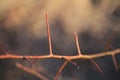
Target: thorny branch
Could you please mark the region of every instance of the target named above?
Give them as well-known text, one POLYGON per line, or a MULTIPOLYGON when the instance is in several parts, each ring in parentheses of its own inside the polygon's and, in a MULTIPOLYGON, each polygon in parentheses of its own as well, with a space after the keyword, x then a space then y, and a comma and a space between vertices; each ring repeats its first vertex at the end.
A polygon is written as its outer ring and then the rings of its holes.
POLYGON ((27 56, 23 55, 25 56, 21 55, 17 55, 11 54, 0 55, 0 59, 43 59, 52 58, 61 59, 65 58, 69 60, 82 59, 88 59, 102 57, 107 56, 111 55, 110 56, 114 54, 115 55, 116 54, 120 54, 120 49, 116 49, 116 50, 106 52, 93 54, 91 55, 79 55, 69 56, 55 55, 53 53, 52 57, 51 55, 45 55, 37 56, 25 55, 27 56))
MULTIPOLYGON (((112 56, 113 61, 116 71, 118 68, 118 67, 115 56, 116 54, 120 54, 120 49, 115 49, 117 50, 110 51, 99 53, 92 54, 90 55, 86 55, 82 54, 80 49, 78 37, 78 35, 75 31, 75 38, 76 46, 78 51, 78 55, 70 56, 55 55, 53 52, 52 47, 50 32, 50 28, 48 20, 48 16, 47 13, 45 14, 46 20, 47 32, 48 36, 49 48, 49 55, 43 55, 37 56, 33 55, 35 56, 27 55, 22 56, 24 55, 18 55, 12 54, 8 52, 2 48, 0 48, 3 52, 4 51, 5 54, 4 55, 0 55, 0 59, 26 59, 26 60, 30 59, 34 59, 36 60, 32 63, 34 63, 39 59, 44 59, 53 58, 60 59, 64 59, 65 61, 58 71, 58 73, 56 75, 55 80, 57 80, 57 79, 64 68, 67 64, 69 62, 78 67, 79 69, 79 66, 74 62, 71 60, 80 59, 88 59, 95 65, 99 72, 103 72, 100 68, 98 64, 93 60, 95 58, 107 56, 112 56)), ((24 70, 28 71, 29 70, 24 67, 24 70)), ((17 64, 17 66, 21 68, 21 67, 22 66, 17 64)), ((38 74, 36 73, 35 73, 36 75, 38 74)))

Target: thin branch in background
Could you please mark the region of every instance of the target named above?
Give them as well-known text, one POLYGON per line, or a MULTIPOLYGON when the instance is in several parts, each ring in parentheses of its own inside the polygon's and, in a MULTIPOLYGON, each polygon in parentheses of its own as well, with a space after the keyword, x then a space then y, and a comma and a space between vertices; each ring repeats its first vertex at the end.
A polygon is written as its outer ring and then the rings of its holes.
POLYGON ((103 73, 103 72, 97 63, 92 59, 89 60, 95 65, 95 66, 99 72, 103 73))
POLYGON ((68 61, 65 61, 58 71, 54 79, 55 80, 57 80, 65 66, 67 65, 68 61))
POLYGON ((38 72, 34 69, 24 66, 21 64, 17 63, 15 64, 16 66, 17 67, 35 76, 36 76, 42 80, 50 80, 38 72))
MULTIPOLYGON (((109 50, 109 48, 114 48, 109 44, 112 42, 114 34, 113 36, 113 31, 110 35, 110 36, 106 44, 105 50, 109 50)), ((118 70, 118 67, 116 59, 114 54, 110 55, 112 56, 113 63, 115 67, 116 70, 118 70)))

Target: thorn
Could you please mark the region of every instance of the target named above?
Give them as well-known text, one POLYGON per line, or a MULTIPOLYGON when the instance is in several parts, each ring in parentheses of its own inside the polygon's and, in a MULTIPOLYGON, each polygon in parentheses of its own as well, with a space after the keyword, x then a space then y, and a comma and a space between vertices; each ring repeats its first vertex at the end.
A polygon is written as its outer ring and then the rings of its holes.
POLYGON ((49 47, 50 55, 53 55, 52 48, 51 38, 50 33, 51 35, 50 31, 50 27, 48 19, 48 15, 46 11, 45 18, 46 16, 46 20, 47 32, 49 44, 49 47))
POLYGON ((90 60, 95 66, 99 72, 104 73, 99 66, 94 60, 90 58, 90 60))
POLYGON ((81 52, 79 44, 78 35, 76 31, 75 34, 75 40, 78 53, 78 55, 82 55, 81 52))
POLYGON ((116 71, 118 70, 118 67, 116 59, 114 54, 113 53, 112 58, 116 71))
POLYGON ((57 79, 60 75, 60 74, 66 65, 67 65, 68 61, 65 61, 58 71, 58 72, 55 77, 54 80, 58 80, 57 79))

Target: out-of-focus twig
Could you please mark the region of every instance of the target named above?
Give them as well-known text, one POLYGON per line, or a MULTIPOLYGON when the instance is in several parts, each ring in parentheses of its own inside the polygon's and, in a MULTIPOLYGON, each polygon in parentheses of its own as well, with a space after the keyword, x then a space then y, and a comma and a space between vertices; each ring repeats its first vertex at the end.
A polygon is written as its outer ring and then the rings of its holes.
POLYGON ((42 80, 50 80, 44 76, 34 69, 27 67, 19 63, 14 64, 17 65, 15 66, 33 75, 36 76, 42 80))

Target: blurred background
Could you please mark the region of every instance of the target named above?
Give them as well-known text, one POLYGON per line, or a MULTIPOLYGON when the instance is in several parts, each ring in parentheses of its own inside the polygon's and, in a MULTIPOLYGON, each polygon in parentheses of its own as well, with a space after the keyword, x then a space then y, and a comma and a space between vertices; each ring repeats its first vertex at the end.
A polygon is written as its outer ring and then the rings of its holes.
MULTIPOLYGON (((53 53, 61 55, 76 55, 77 51, 74 38, 74 32, 77 32, 79 35, 79 41, 82 53, 85 54, 90 54, 113 50, 120 48, 120 0, 0 0, 0 47, 2 47, 12 54, 27 55, 45 55, 49 53, 46 25, 45 18, 45 13, 47 12, 48 14, 51 31, 52 43, 53 49, 53 53)), ((119 68, 117 72, 115 69, 111 56, 107 56, 105 57, 95 59, 95 60, 99 65, 103 71, 104 75, 97 71, 97 70, 93 64, 88 60, 75 60, 75 61, 80 67, 80 69, 77 69, 74 65, 69 63, 64 69, 61 74, 59 80, 120 80, 120 70, 119 68)), ((20 63, 29 67, 31 66, 26 60, 12 59, 2 59, 4 60, 0 60, 0 80, 40 80, 40 79, 20 69, 15 66, 15 63, 20 63)), ((39 67, 35 69, 51 80, 53 80, 54 77, 58 70, 61 66, 64 60, 52 59, 45 59, 41 60, 38 60, 36 64, 33 65, 39 67)), ((117 63, 118 63, 118 67, 120 67, 120 55, 116 55, 117 63)), ((0 54, 4 54, 4 50, 0 50, 0 54)))

